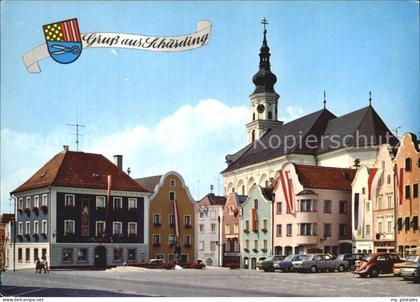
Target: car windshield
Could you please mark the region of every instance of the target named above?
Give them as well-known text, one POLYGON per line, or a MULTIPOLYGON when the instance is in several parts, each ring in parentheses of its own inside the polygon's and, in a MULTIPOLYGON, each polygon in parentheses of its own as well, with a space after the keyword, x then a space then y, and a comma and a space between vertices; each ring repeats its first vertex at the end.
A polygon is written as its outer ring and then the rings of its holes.
POLYGON ((410 262, 417 262, 419 260, 419 256, 415 255, 410 255, 406 257, 405 261, 410 262))
POLYGON ((305 261, 312 260, 313 256, 314 255, 306 255, 302 257, 298 260, 300 260, 305 261))
POLYGON ((337 258, 337 260, 344 260, 345 255, 343 253, 342 255, 338 255, 337 258))
POLYGON ((293 259, 293 255, 289 255, 283 260, 286 261, 291 261, 293 259))

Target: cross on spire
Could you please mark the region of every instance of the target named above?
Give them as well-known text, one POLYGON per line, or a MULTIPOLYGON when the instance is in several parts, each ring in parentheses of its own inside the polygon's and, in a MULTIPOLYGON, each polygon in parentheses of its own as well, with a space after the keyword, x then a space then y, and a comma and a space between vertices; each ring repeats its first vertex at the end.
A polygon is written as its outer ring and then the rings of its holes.
POLYGON ((264 17, 261 22, 262 25, 263 23, 264 29, 264 34, 266 31, 266 25, 268 25, 268 22, 264 17))
POLYGON ((324 98, 323 102, 324 106, 324 109, 326 109, 326 101, 327 103, 326 98, 326 92, 324 89, 324 98))
POLYGON ((371 91, 369 91, 369 106, 371 106, 372 96, 371 91))

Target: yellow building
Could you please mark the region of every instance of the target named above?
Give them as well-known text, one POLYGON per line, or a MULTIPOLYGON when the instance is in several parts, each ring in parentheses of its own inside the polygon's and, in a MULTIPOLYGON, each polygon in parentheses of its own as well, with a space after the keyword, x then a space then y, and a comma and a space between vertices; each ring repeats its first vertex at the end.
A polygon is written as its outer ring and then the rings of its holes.
POLYGON ((150 197, 149 220, 149 258, 163 259, 167 262, 175 262, 175 250, 177 243, 180 249, 180 257, 179 261, 182 263, 193 263, 196 259, 195 251, 196 249, 195 218, 195 210, 196 204, 191 194, 182 177, 179 173, 171 171, 162 176, 156 176, 137 179, 136 181, 143 186, 153 192, 150 197))

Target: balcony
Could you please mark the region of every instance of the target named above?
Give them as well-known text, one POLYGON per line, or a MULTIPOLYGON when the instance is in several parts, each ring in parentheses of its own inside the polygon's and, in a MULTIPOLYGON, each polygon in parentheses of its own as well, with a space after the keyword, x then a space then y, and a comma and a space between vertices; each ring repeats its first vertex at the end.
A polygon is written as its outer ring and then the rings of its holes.
POLYGON ((192 228, 192 224, 188 223, 189 224, 185 224, 184 227, 187 228, 192 228))
POLYGON ((159 221, 154 221, 153 224, 154 226, 159 227, 161 226, 161 222, 159 221))

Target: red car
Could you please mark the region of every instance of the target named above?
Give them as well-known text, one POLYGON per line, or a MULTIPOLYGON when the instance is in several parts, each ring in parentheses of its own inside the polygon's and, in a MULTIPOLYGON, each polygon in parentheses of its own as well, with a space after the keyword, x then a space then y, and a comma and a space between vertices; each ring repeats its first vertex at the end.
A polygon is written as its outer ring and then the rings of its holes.
POLYGON ((363 278, 368 277, 378 277, 379 274, 389 274, 393 273, 393 264, 403 262, 403 260, 399 258, 398 254, 390 253, 376 253, 363 259, 362 263, 356 269, 353 273, 358 275, 363 278))

